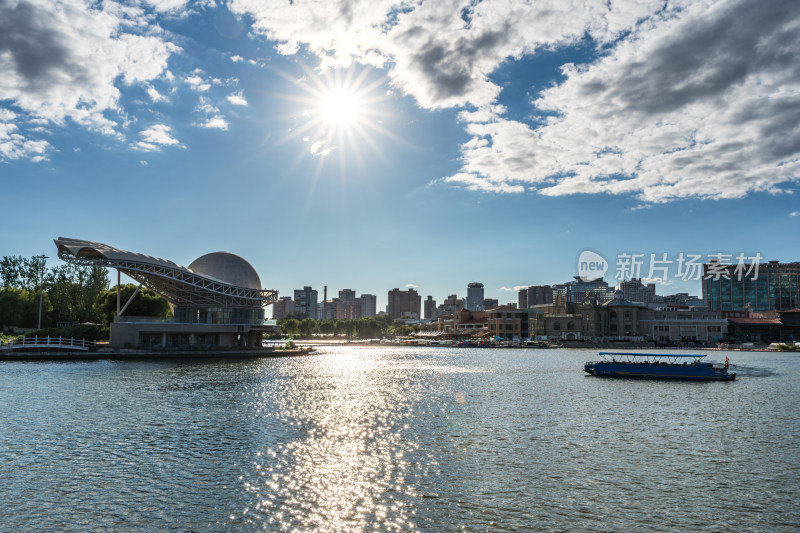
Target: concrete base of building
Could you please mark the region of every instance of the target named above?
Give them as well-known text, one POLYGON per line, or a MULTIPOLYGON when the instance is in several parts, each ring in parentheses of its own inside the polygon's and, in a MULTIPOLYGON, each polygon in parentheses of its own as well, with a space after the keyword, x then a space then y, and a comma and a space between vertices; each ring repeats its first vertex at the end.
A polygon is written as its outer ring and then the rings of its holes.
POLYGON ((139 348, 178 348, 195 347, 199 348, 212 347, 260 348, 265 334, 271 334, 277 329, 275 326, 214 324, 196 324, 161 322, 115 322, 110 325, 110 346, 115 349, 128 347, 139 348))

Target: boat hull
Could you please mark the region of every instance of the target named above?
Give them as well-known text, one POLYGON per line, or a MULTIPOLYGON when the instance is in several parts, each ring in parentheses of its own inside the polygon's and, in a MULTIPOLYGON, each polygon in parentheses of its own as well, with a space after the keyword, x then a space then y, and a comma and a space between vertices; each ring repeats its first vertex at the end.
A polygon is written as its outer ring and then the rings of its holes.
POLYGON ((687 364, 663 364, 641 363, 611 362, 599 361, 586 363, 584 371, 593 376, 606 377, 640 378, 706 381, 735 381, 736 373, 731 374, 721 368, 716 368, 709 363, 687 364))

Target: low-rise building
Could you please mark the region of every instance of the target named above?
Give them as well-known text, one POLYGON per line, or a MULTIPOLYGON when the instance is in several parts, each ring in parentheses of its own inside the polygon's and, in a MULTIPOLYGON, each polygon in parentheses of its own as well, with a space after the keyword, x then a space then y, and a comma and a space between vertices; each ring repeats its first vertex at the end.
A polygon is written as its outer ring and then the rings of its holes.
POLYGON ((530 338, 533 334, 529 317, 530 313, 525 309, 518 309, 508 306, 503 306, 488 310, 488 319, 487 324, 489 333, 493 336, 502 338, 506 340, 521 340, 530 338))
POLYGON ((725 337, 728 331, 728 319, 724 317, 718 312, 697 310, 687 307, 666 307, 659 309, 647 309, 640 312, 638 321, 641 334, 646 338, 661 343, 676 343, 697 342, 708 344, 720 341, 725 337))

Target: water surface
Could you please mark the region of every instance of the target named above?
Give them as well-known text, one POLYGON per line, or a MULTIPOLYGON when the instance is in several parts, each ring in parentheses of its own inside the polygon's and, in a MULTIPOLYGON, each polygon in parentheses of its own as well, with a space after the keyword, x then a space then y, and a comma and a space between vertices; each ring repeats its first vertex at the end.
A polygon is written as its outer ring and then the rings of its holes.
MULTIPOLYGON (((3 362, 0 367, 0 500, 4 505, 0 531, 172 530, 179 531, 399 530, 418 531, 795 531, 800 520, 800 414, 800 356, 781 353, 728 353, 740 376, 730 384, 607 379, 584 376, 582 365, 594 352, 578 350, 477 350, 441 348, 331 347, 312 357, 232 361, 204 360, 57 362, 3 362)), ((724 361, 725 352, 711 355, 724 361)))

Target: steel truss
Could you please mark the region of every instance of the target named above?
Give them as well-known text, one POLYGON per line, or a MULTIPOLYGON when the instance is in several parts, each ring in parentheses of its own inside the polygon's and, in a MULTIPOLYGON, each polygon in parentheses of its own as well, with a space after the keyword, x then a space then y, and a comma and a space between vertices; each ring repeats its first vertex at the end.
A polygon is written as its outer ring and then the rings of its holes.
POLYGON ((59 248, 58 257, 63 260, 85 266, 100 266, 117 269, 147 287, 164 297, 174 305, 195 307, 226 307, 247 308, 262 307, 277 302, 279 291, 235 286, 205 277, 192 272, 187 269, 175 268, 145 261, 128 259, 111 259, 103 257, 80 257, 59 248))

